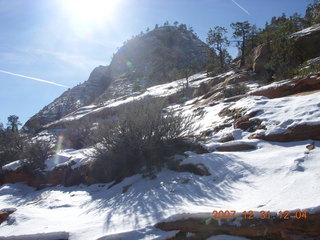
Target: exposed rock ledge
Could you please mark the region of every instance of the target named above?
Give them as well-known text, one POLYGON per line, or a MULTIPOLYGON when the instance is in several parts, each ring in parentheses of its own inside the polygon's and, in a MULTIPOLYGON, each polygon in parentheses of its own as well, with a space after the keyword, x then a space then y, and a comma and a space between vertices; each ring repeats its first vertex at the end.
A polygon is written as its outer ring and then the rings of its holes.
POLYGON ((249 95, 258 96, 264 96, 270 98, 274 98, 283 97, 291 95, 298 93, 311 91, 314 90, 319 90, 320 88, 320 73, 314 73, 316 74, 311 74, 306 77, 302 77, 293 79, 289 81, 285 81, 281 83, 274 84, 274 86, 265 88, 261 88, 257 90, 250 93, 249 95))
MULTIPOLYGON (((181 239, 196 240, 205 239, 212 236, 222 234, 245 237, 256 239, 291 240, 296 239, 319 239, 320 233, 320 213, 316 213, 308 214, 306 219, 302 218, 300 219, 296 219, 292 217, 288 220, 279 218, 275 213, 271 213, 271 218, 261 219, 258 217, 254 219, 245 219, 241 218, 231 219, 223 219, 215 220, 211 218, 214 215, 206 214, 190 214, 178 220, 167 221, 156 224, 155 227, 164 231, 170 231, 177 230, 180 232, 175 236, 169 239, 171 240, 176 240, 181 239), (187 233, 193 233, 193 237, 187 237, 187 233)), ((290 216, 295 215, 295 212, 291 212, 290 216)))
POLYGON ((262 139, 267 141, 280 142, 284 142, 301 141, 310 139, 315 140, 320 140, 320 124, 318 125, 298 125, 294 127, 288 128, 285 132, 278 134, 263 135, 261 134, 253 134, 248 138, 251 139, 262 139))

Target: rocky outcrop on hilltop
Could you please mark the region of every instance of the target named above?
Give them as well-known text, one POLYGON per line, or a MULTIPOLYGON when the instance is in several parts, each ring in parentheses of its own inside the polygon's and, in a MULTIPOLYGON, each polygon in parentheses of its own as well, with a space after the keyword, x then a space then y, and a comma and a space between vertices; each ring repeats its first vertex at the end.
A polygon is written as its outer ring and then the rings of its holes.
POLYGON ((303 55, 304 60, 307 60, 320 56, 320 24, 317 24, 302 30, 291 35, 292 38, 295 39, 296 45, 303 55))
MULTIPOLYGON (((295 50, 301 58, 300 63, 320 56, 320 24, 317 24, 305 29, 288 36, 295 41, 295 50)), ((268 72, 266 65, 268 62, 271 55, 270 49, 267 44, 263 44, 254 48, 246 58, 246 69, 252 70, 256 73, 262 78, 269 79, 273 73, 268 72)))
POLYGON ((171 26, 163 26, 147 33, 139 35, 128 41, 122 46, 114 56, 109 66, 100 66, 94 69, 87 81, 65 92, 35 115, 25 124, 24 130, 32 132, 51 122, 58 120, 70 113, 84 106, 129 94, 136 91, 140 91, 150 86, 175 80, 180 76, 179 71, 186 68, 192 69, 194 73, 203 69, 210 57, 211 52, 207 45, 203 42, 192 32, 184 28, 171 26))
POLYGON ((23 129, 28 132, 32 132, 36 131, 46 124, 57 120, 74 111, 79 108, 90 104, 107 89, 111 82, 110 72, 108 67, 103 66, 99 66, 94 69, 90 75, 88 80, 85 82, 65 91, 62 95, 46 106, 35 115, 31 119, 27 121, 23 129))

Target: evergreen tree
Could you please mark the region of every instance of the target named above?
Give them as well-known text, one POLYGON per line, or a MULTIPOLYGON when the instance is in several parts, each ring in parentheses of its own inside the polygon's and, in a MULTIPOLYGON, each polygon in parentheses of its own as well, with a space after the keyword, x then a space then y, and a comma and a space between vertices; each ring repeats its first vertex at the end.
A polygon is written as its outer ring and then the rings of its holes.
POLYGON ((21 125, 20 120, 19 122, 19 117, 15 115, 10 115, 8 118, 8 124, 7 122, 8 129, 9 129, 14 132, 18 131, 18 126, 21 125))
POLYGON ((211 29, 209 30, 207 38, 207 44, 213 48, 218 54, 219 56, 220 68, 220 72, 223 72, 225 69, 226 71, 226 55, 227 51, 226 49, 230 44, 226 36, 227 30, 226 28, 218 26, 216 26, 213 30, 211 29))
POLYGON ((308 27, 314 24, 320 23, 320 0, 313 0, 315 1, 311 4, 309 4, 306 10, 305 17, 304 16, 305 23, 305 27, 308 27))
POLYGON ((247 44, 247 42, 251 27, 250 23, 247 21, 243 21, 245 22, 239 22, 233 23, 230 25, 233 29, 234 30, 233 34, 233 38, 237 40, 237 47, 239 48, 241 55, 241 60, 240 67, 244 66, 245 64, 245 56, 247 44))

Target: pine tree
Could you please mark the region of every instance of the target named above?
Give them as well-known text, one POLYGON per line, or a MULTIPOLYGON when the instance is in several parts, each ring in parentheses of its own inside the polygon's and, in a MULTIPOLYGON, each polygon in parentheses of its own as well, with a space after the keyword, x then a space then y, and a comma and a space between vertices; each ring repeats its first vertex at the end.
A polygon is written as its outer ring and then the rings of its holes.
POLYGON ((213 30, 211 29, 209 30, 207 38, 207 44, 213 48, 218 54, 219 56, 220 68, 220 72, 223 72, 225 69, 226 71, 226 54, 227 50, 226 49, 230 44, 226 36, 227 30, 226 28, 218 26, 215 26, 213 30))
POLYGON ((243 21, 245 22, 239 22, 233 23, 230 25, 233 29, 234 30, 233 34, 233 38, 237 40, 237 45, 241 53, 241 60, 240 67, 244 66, 245 64, 245 56, 247 44, 247 42, 251 27, 250 23, 247 21, 243 21))
POLYGON ((7 122, 8 129, 9 129, 14 132, 18 131, 18 126, 21 125, 20 120, 19 122, 19 117, 15 115, 10 115, 8 118, 8 124, 7 122))

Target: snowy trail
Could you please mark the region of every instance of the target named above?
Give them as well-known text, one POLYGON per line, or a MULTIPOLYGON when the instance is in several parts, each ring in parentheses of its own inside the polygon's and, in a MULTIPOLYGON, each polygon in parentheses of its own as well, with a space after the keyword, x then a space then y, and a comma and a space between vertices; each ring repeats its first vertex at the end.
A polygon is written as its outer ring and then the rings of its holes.
POLYGON ((201 177, 188 173, 178 173, 168 170, 162 170, 154 180, 143 179, 138 175, 128 178, 108 190, 108 184, 100 184, 87 187, 83 186, 73 187, 58 187, 37 191, 22 184, 5 185, 0 187, 0 208, 16 207, 17 211, 12 216, 10 222, 0 226, 0 236, 5 236, 64 231, 71 233, 71 239, 93 239, 104 235, 140 229, 152 225, 161 220, 177 213, 184 213, 211 212, 218 209, 235 210, 239 211, 250 210, 266 210, 275 211, 320 206, 320 176, 317 170, 320 166, 320 142, 316 142, 316 147, 301 164, 303 170, 294 169, 295 160, 305 156, 306 146, 309 141, 289 143, 276 143, 258 142, 258 150, 229 153, 211 153, 199 155, 192 153, 185 159, 183 163, 203 163, 213 175, 201 177), (132 184, 126 193, 122 193, 123 187, 132 184), (304 183, 308 180, 307 188, 304 183))

